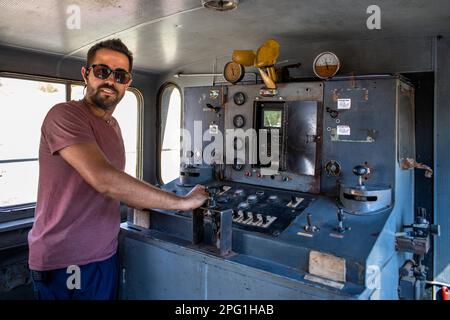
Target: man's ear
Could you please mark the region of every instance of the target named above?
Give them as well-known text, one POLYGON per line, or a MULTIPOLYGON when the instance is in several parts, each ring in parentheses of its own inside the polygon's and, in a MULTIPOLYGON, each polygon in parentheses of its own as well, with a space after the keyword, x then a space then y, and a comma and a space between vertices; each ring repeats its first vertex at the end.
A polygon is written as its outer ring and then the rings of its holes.
POLYGON ((81 73, 85 83, 87 83, 87 78, 89 74, 88 68, 87 70, 84 66, 81 69, 81 73))
POLYGON ((128 87, 132 84, 133 80, 132 78, 129 83, 127 83, 126 89, 128 89, 128 87))

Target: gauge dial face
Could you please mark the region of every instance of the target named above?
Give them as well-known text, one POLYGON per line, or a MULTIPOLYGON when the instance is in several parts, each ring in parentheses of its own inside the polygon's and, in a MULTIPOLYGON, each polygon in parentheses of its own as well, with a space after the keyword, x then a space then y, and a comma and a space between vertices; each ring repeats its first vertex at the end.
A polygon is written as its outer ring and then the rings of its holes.
POLYGON ((313 65, 313 69, 315 73, 319 78, 326 79, 334 76, 338 71, 340 67, 340 62, 338 58, 334 53, 330 52, 323 52, 318 55, 315 59, 313 65))
POLYGON ((225 79, 229 82, 233 84, 234 84, 242 80, 245 74, 245 69, 243 65, 230 61, 225 65, 223 74, 225 79))
POLYGON ((245 117, 243 115, 239 114, 233 117, 233 123, 236 128, 242 128, 245 124, 245 117))
POLYGON ((246 101, 246 97, 244 93, 242 92, 238 92, 234 94, 233 99, 235 104, 241 106, 239 105, 243 105, 246 101))

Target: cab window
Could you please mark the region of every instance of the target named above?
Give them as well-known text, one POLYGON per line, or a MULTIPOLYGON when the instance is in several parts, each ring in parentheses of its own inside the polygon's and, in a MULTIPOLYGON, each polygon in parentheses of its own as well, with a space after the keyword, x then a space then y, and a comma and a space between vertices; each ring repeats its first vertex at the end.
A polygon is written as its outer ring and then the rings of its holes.
POLYGON ((180 131, 182 111, 181 104, 181 93, 177 86, 173 84, 167 84, 160 89, 159 102, 159 113, 160 117, 159 122, 160 123, 159 132, 159 172, 160 182, 167 183, 175 179, 179 176, 180 158, 180 131))

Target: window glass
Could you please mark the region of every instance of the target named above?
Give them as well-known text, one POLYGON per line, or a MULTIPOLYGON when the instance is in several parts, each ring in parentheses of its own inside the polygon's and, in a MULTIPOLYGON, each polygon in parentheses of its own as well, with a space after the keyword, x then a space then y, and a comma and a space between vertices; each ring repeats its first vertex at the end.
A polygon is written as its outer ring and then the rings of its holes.
POLYGON ((64 102, 66 98, 66 92, 64 84, 0 77, 0 207, 11 206, 36 202, 38 177, 38 155, 40 136, 40 129, 45 116, 52 106, 58 103, 64 102))
POLYGON ((160 149, 160 176, 163 183, 167 183, 179 177, 180 157, 180 136, 181 114, 181 97, 180 90, 174 85, 170 85, 165 87, 161 95, 160 105, 161 127, 159 128, 160 132, 160 149))

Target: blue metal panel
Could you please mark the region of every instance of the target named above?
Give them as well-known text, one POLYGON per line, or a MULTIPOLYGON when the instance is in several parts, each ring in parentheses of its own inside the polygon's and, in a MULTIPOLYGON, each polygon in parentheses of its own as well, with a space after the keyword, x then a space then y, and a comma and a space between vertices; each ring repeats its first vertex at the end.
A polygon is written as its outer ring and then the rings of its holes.
MULTIPOLYGON (((414 140, 398 136, 412 131, 405 120, 413 111, 410 88, 396 77, 383 76, 374 78, 364 77, 326 82, 324 88, 324 106, 335 110, 337 99, 352 99, 352 109, 339 110, 339 118, 333 118, 327 113, 323 114, 324 122, 322 156, 324 162, 332 159, 341 162, 343 170, 341 177, 325 177, 324 169, 320 175, 325 194, 319 195, 304 194, 308 202, 307 207, 276 233, 266 233, 242 227, 234 223, 232 243, 233 254, 224 258, 219 256, 206 235, 204 243, 191 244, 192 234, 189 214, 170 211, 151 212, 152 229, 147 232, 133 230, 123 225, 121 238, 122 250, 122 262, 126 271, 126 280, 122 290, 125 298, 186 299, 306 299, 337 298, 342 299, 397 298, 398 269, 408 255, 395 252, 395 233, 402 230, 402 226, 412 222, 413 212, 413 171, 400 169, 399 157, 409 157, 414 151, 414 140), (337 208, 334 191, 337 184, 343 182, 352 186, 357 184, 356 176, 352 172, 353 166, 367 162, 375 170, 365 185, 385 185, 392 187, 394 204, 381 210, 376 215, 345 215, 345 225, 352 228, 342 234, 337 233, 337 208), (345 260, 341 283, 312 282, 304 277, 311 272, 311 251, 334 256, 333 264, 345 260), (337 120, 351 127, 350 141, 335 141, 327 127, 336 128, 337 120), (320 229, 316 233, 304 234, 308 214, 312 214, 313 224, 320 229), (365 143, 353 141, 366 139, 369 129, 374 140, 365 143), (179 265, 187 266, 180 271, 179 265), (402 94, 400 87, 406 88, 402 94)), ((189 191, 173 182, 161 187, 181 195, 189 191)), ((239 182, 223 181, 230 189, 232 195, 237 188, 254 188, 239 182)), ((198 109, 191 120, 201 119, 202 107, 192 95, 192 104, 198 109)), ((265 192, 278 192, 290 199, 292 192, 283 188, 265 192)), ((211 234, 211 228, 205 218, 205 234, 211 234)), ((198 88, 198 92, 202 94, 211 88, 198 88)), ((335 267, 327 263, 323 269, 335 267)), ((208 121, 213 112, 206 112, 208 121)), ((279 205, 285 208, 287 202, 279 205)))
POLYGON ((323 147, 322 162, 324 166, 327 161, 336 160, 341 164, 342 174, 337 177, 329 177, 324 174, 322 175, 321 186, 322 191, 333 196, 336 192, 336 181, 340 180, 345 184, 356 185, 356 177, 352 172, 353 167, 366 162, 372 168, 373 173, 367 183, 369 185, 394 185, 394 169, 393 164, 396 158, 396 110, 395 106, 396 92, 396 79, 374 79, 367 80, 341 81, 325 82, 324 91, 324 107, 339 111, 338 117, 334 119, 327 113, 324 114, 323 135, 323 147), (374 130, 373 135, 374 142, 370 143, 362 142, 342 142, 330 140, 331 131, 339 125, 349 125, 351 135, 340 137, 352 141, 364 141, 370 131, 374 130), (351 107, 347 110, 338 110, 338 99, 351 99, 351 107), (384 154, 383 157, 375 156, 384 154))
POLYGON ((434 254, 435 259, 434 268, 435 279, 439 281, 450 282, 450 251, 449 247, 450 241, 450 185, 448 181, 450 176, 450 154, 449 150, 450 132, 450 93, 449 89, 450 85, 450 41, 447 37, 442 39, 436 39, 435 46, 435 77, 436 81, 435 117, 435 142, 434 153, 435 165, 434 169, 435 179, 435 187, 434 202, 435 213, 434 222, 440 225, 442 232, 441 236, 436 238, 434 254))
POLYGON ((272 264, 258 260, 249 256, 244 256, 239 259, 225 259, 187 248, 173 243, 160 241, 154 238, 140 235, 123 227, 121 233, 121 268, 123 276, 121 283, 121 299, 222 299, 232 300, 247 299, 328 299, 356 299, 360 297, 366 297, 368 293, 361 287, 349 285, 347 290, 354 293, 347 295, 336 289, 324 287, 302 279, 298 274, 294 277, 295 272, 290 272, 280 265, 272 264))

